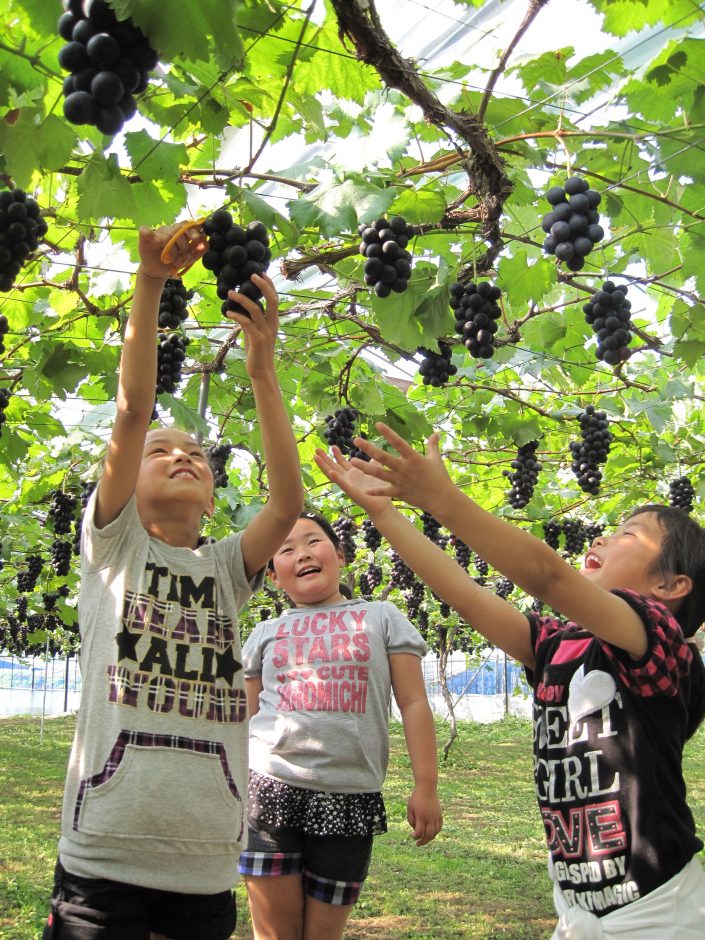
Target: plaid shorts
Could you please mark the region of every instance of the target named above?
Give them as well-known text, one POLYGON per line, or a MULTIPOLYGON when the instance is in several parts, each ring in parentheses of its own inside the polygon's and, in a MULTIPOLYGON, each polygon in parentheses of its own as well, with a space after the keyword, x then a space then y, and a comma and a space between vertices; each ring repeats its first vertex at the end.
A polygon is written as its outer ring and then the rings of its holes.
POLYGON ((353 905, 357 900, 368 872, 372 849, 373 836, 315 836, 293 829, 281 829, 272 833, 249 827, 248 849, 240 855, 239 870, 242 875, 260 877, 301 874, 305 893, 316 900, 333 905, 353 905))

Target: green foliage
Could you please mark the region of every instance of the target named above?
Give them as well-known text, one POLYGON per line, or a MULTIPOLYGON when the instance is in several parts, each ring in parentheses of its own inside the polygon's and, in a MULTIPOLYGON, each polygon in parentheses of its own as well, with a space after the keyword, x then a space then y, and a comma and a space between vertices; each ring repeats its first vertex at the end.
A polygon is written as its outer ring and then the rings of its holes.
MULTIPOLYGON (((277 370, 295 422, 310 499, 330 514, 363 517, 326 484, 311 461, 325 414, 347 403, 361 410, 361 428, 374 437, 374 422, 383 419, 416 444, 439 428, 452 477, 487 507, 539 532, 541 520, 572 515, 612 524, 630 504, 667 497, 668 479, 688 474, 702 499, 703 425, 705 178, 700 153, 705 97, 698 75, 704 15, 685 0, 592 0, 610 38, 585 55, 577 54, 567 32, 560 48, 549 40, 535 58, 514 53, 486 102, 481 87, 491 70, 476 70, 473 56, 418 69, 418 81, 465 117, 484 107, 484 129, 503 162, 509 183, 500 194, 465 160, 469 146, 438 114, 431 121, 410 85, 387 88, 375 69, 357 59, 351 39, 341 40, 333 1, 312 17, 278 0, 200 0, 165 12, 157 0, 112 0, 118 16, 132 15, 159 51, 161 63, 123 137, 113 140, 62 119, 57 2, 11 0, 0 30, 0 173, 5 184, 24 187, 38 200, 50 229, 0 304, 10 326, 0 357, 0 386, 13 392, 0 439, 0 587, 4 600, 0 622, 15 610, 15 577, 29 551, 47 555, 51 533, 45 524, 50 491, 58 486, 78 493, 81 480, 95 480, 110 425, 122 326, 130 302, 137 227, 204 215, 224 204, 244 223, 260 218, 270 230, 283 317, 277 370), (599 210, 607 236, 578 273, 570 272, 542 251, 545 190, 577 172, 603 195, 599 210), (413 273, 407 291, 381 300, 364 285, 357 225, 384 215, 402 214, 415 228, 413 273), (494 358, 475 362, 455 336, 448 289, 457 278, 494 281, 502 290, 502 314, 494 358), (629 361, 615 369, 595 359, 595 340, 581 307, 607 276, 628 285, 636 331, 629 361), (575 416, 590 402, 609 412, 614 438, 599 497, 587 499, 570 473, 568 443, 575 435, 575 416), (536 438, 543 467, 533 500, 521 512, 508 509, 503 473, 519 445, 536 438), (445 389, 423 386, 417 373, 416 348, 450 340, 458 373, 445 389), (493 204, 499 213, 496 240, 490 231, 493 204)), ((160 416, 237 446, 212 528, 215 535, 245 524, 267 493, 240 341, 218 356, 230 334, 210 274, 198 265, 184 279, 196 292, 185 328, 191 342, 179 392, 160 397, 160 416), (198 409, 203 370, 210 374, 207 410, 198 409)), ((71 590, 63 621, 73 621, 78 574, 57 579, 47 567, 29 609, 41 612, 41 592, 66 582, 71 590)), ((486 13, 480 0, 457 4, 458 20, 486 13)), ((525 9, 506 3, 500 17, 519 28, 525 9)), ((446 620, 429 596, 422 607, 433 628, 446 620)), ((371 558, 361 548, 353 576, 359 575, 371 558)), ((257 620, 258 598, 245 622, 257 620)))

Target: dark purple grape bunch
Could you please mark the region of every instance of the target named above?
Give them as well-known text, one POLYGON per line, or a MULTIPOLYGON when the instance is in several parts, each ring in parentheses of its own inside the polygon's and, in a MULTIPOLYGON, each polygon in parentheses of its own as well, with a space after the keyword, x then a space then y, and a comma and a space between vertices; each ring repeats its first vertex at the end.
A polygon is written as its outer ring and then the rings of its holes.
POLYGON ((412 268, 412 255, 406 248, 415 231, 402 216, 394 216, 390 219, 380 218, 370 225, 362 222, 357 229, 362 238, 359 251, 366 259, 363 270, 365 284, 374 288, 375 294, 381 298, 387 298, 393 291, 400 293, 406 291, 412 268))
POLYGON ((628 347, 633 335, 633 325, 631 321, 631 302, 626 298, 627 286, 617 286, 610 280, 604 282, 601 289, 583 306, 586 322, 591 326, 597 337, 595 356, 609 365, 616 365, 629 359, 631 352, 628 347))
POLYGON ((136 96, 145 91, 149 81, 149 74, 157 65, 158 55, 140 29, 129 19, 119 20, 105 0, 64 0, 65 11, 58 21, 58 33, 67 42, 58 52, 59 65, 69 73, 63 84, 64 103, 63 108, 66 119, 74 125, 94 125, 103 135, 114 136, 137 112, 136 96))
POLYGON ((158 325, 161 330, 177 330, 188 317, 188 303, 194 296, 194 290, 187 289, 180 278, 168 278, 161 294, 159 310, 158 325))
POLYGON ((272 258, 267 230, 262 221, 252 221, 245 227, 235 223, 229 211, 222 207, 206 218, 202 229, 208 236, 208 248, 202 258, 202 265, 217 276, 217 295, 222 300, 221 311, 224 315, 231 311, 250 316, 242 305, 228 297, 228 291, 236 290, 252 301, 260 303, 263 293, 251 279, 252 275, 264 275, 272 258))
POLYGON ((498 321, 503 313, 498 303, 501 297, 501 289, 487 281, 463 283, 459 281, 451 285, 449 302, 455 316, 455 331, 461 338, 463 343, 473 357, 477 359, 488 359, 493 356, 495 348, 494 338, 498 328, 498 321))
POLYGON ((401 590, 406 590, 410 589, 414 582, 415 576, 413 571, 394 550, 391 554, 390 586, 398 588, 401 590))
POLYGON ((416 350, 423 357, 418 371, 422 377, 423 384, 435 387, 441 387, 453 376, 457 373, 457 366, 451 362, 451 346, 441 340, 438 343, 439 353, 424 347, 420 347, 416 350))
MULTIPOLYGON (((0 292, 5 292, 11 289, 26 259, 37 249, 40 239, 46 234, 48 227, 43 217, 38 203, 20 188, 0 190, 0 292)), ((2 339, 8 330, 7 320, 3 317, 4 329, 0 329, 0 348, 2 339)))
POLYGON ((693 486, 689 478, 684 475, 669 482, 669 506, 683 509, 687 514, 693 510, 695 493, 693 486))
POLYGON ((489 573, 489 564, 475 552, 474 554, 474 565, 477 575, 475 579, 478 584, 483 585, 485 584, 489 573))
POLYGON ((352 519, 342 516, 331 524, 339 540, 344 556, 345 564, 353 564, 357 552, 357 548, 354 537, 355 529, 352 519))
POLYGON ((356 456, 360 456, 353 444, 353 440, 356 435, 356 423, 359 417, 359 411, 350 405, 335 410, 334 414, 325 417, 325 427, 322 432, 322 437, 330 447, 337 446, 343 455, 350 455, 352 450, 356 450, 356 456))
POLYGON ((472 554, 471 550, 467 544, 455 535, 450 535, 450 543, 454 549, 454 555, 457 562, 463 569, 467 570, 469 566, 472 554))
POLYGON ((592 544, 596 539, 601 537, 604 533, 605 525, 600 523, 585 523, 584 528, 585 536, 588 546, 592 544))
POLYGON ((81 537, 84 514, 90 497, 97 485, 97 481, 84 481, 80 481, 81 491, 79 495, 79 499, 81 507, 80 512, 75 521, 73 544, 73 551, 74 555, 79 555, 80 551, 81 537))
POLYGON ((70 570, 72 552, 72 544, 68 540, 60 539, 54 539, 50 547, 51 562, 55 572, 59 576, 67 576, 70 570))
POLYGON ((581 441, 570 441, 572 457, 571 468, 577 479, 581 490, 592 495, 598 494, 602 476, 599 466, 606 461, 613 436, 608 429, 607 417, 605 411, 596 411, 594 405, 588 405, 578 417, 581 427, 581 441))
POLYGON ((9 330, 9 324, 7 318, 4 314, 0 314, 0 355, 5 352, 4 338, 9 330))
POLYGON ((549 520, 543 523, 543 535, 545 543, 554 550, 558 550, 560 543, 560 536, 562 529, 560 524, 551 520, 549 520))
POLYGON ((180 333, 166 333, 159 330, 158 337, 156 395, 164 393, 173 394, 182 380, 182 366, 186 356, 186 349, 191 340, 180 333))
POLYGON ((34 590, 44 566, 44 561, 40 554, 29 554, 26 558, 26 568, 17 572, 16 581, 18 591, 24 593, 34 590))
POLYGON ((363 520, 361 527, 363 540, 367 548, 374 553, 380 547, 382 540, 382 535, 371 520, 367 518, 363 520))
POLYGON ((382 583, 383 575, 383 570, 380 565, 370 562, 367 568, 358 578, 358 586, 361 593, 364 597, 371 597, 375 589, 382 583))
POLYGON ((2 434, 2 430, 3 426, 6 421, 6 416, 5 412, 10 402, 11 394, 8 389, 0 387, 0 437, 2 434))
POLYGON ((226 465, 233 449, 231 444, 223 443, 212 445, 206 449, 205 453, 213 475, 215 487, 227 487, 229 480, 226 465))
POLYGON ((423 533, 428 539, 436 544, 438 544, 441 526, 441 523, 430 513, 426 511, 423 511, 420 516, 422 523, 423 533))
POLYGON ((404 595, 406 602, 406 609, 407 615, 410 620, 416 620, 421 612, 421 605, 424 601, 425 597, 425 588, 423 583, 414 578, 408 589, 404 591, 404 595))
POLYGON ((495 593, 499 598, 505 599, 509 597, 515 587, 514 583, 508 577, 500 577, 495 584, 495 593))
POLYGON ((540 469, 542 464, 536 459, 537 441, 531 441, 518 448, 517 456, 511 463, 512 471, 504 470, 502 474, 507 477, 511 485, 508 496, 510 504, 514 509, 520 509, 526 506, 532 497, 540 469))
POLYGON ((52 499, 48 513, 48 518, 51 523, 54 534, 58 536, 68 534, 71 530, 75 519, 78 500, 74 494, 60 490, 57 490, 52 493, 52 499))
POLYGON ((605 233, 599 222, 599 214, 596 209, 602 198, 597 191, 590 189, 586 180, 578 176, 568 178, 564 186, 554 186, 547 191, 546 198, 553 208, 543 217, 541 225, 547 236, 543 244, 544 252, 554 255, 572 271, 580 271, 584 266, 585 258, 604 237, 605 233))
POLYGON ((571 557, 579 555, 582 553, 586 543, 586 535, 584 523, 580 520, 567 518, 563 520, 562 527, 565 538, 565 551, 567 555, 571 557))

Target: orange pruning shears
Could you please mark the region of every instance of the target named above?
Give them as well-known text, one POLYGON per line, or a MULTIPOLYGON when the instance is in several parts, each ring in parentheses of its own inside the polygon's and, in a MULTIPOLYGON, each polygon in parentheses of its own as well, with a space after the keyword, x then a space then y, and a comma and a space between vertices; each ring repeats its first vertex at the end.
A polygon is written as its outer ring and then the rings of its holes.
MULTIPOLYGON (((169 240, 161 252, 161 261, 165 264, 170 264, 171 260, 172 248, 180 237, 193 228, 201 229, 207 217, 204 217, 198 220, 188 220, 181 224, 174 234, 169 240)), ((196 261, 192 261, 181 268, 176 267, 171 271, 173 277, 181 277, 196 261)))

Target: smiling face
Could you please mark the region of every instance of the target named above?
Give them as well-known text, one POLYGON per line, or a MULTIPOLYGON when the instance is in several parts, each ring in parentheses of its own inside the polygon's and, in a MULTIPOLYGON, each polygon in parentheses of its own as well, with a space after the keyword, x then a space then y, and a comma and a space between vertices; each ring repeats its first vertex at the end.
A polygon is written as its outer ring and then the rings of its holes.
POLYGON ((581 573, 595 583, 607 590, 628 589, 649 597, 658 597, 658 588, 664 581, 663 574, 659 571, 657 563, 661 555, 665 531, 654 512, 645 512, 627 519, 612 535, 595 539, 585 556, 581 573))
POLYGON ((139 512, 144 521, 161 512, 173 512, 176 503, 192 511, 197 518, 204 514, 213 514, 213 475, 203 450, 199 444, 187 433, 173 428, 160 428, 149 431, 146 438, 136 491, 139 512))
POLYGON ((335 546, 319 525, 312 519, 300 518, 295 525, 273 558, 273 570, 270 575, 274 584, 286 593, 297 607, 323 606, 336 603, 345 599, 339 591, 339 581, 343 558, 342 550, 335 546))

